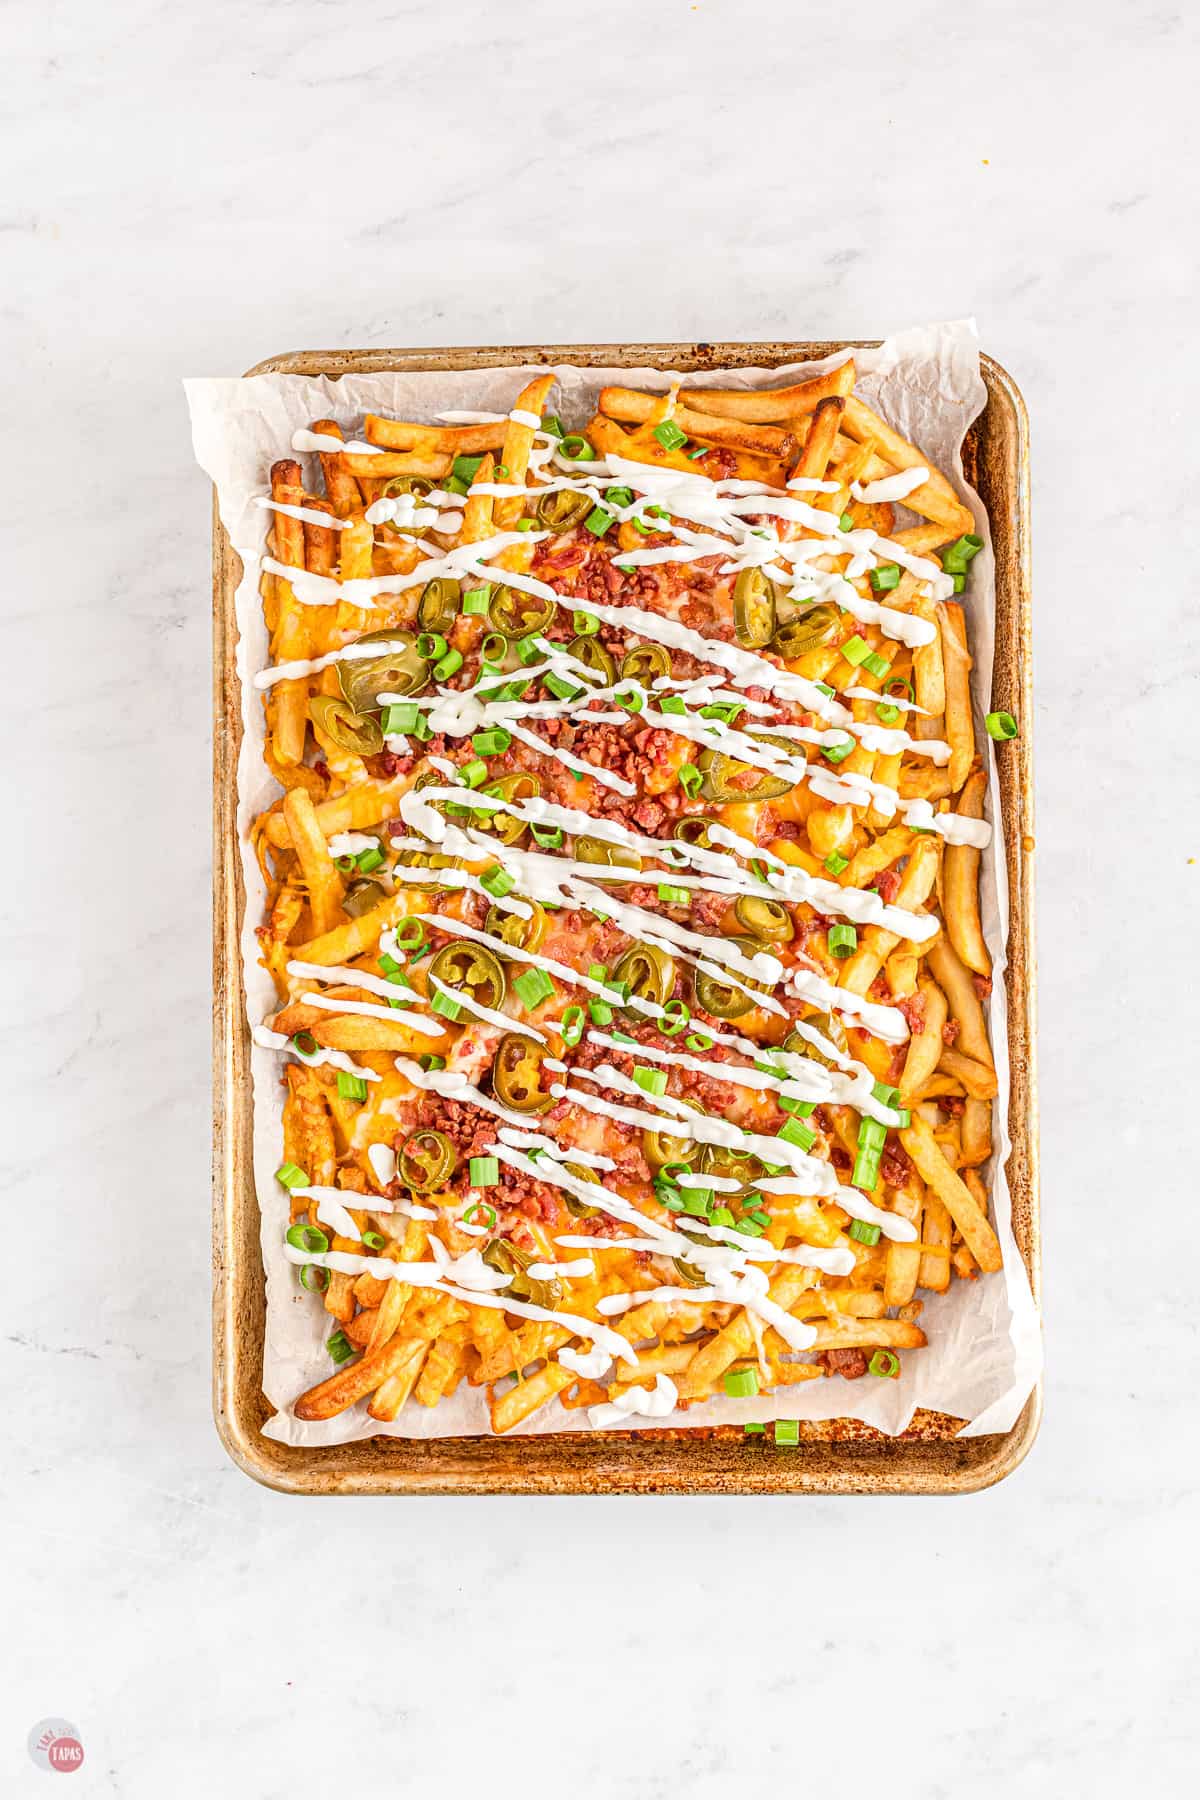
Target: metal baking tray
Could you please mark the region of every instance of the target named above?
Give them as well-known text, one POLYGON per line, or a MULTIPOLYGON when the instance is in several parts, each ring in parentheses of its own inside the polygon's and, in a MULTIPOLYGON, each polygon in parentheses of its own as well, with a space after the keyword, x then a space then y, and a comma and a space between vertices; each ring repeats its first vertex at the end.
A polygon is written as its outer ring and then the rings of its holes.
MULTIPOLYGON (((1007 1477, 1027 1455, 1040 1425, 1040 1385, 1008 1434, 957 1439, 959 1421, 937 1413, 918 1413, 906 1434, 892 1439, 848 1418, 802 1424, 797 1448, 775 1450, 761 1438, 747 1442, 735 1426, 708 1435, 682 1430, 414 1440, 383 1436, 330 1447, 288 1447, 260 1435, 272 1409, 261 1388, 265 1318, 265 1289, 251 1151, 250 1040, 243 999, 239 938, 244 899, 236 835, 236 767, 241 733, 234 598, 241 570, 214 506, 214 1401, 216 1427, 231 1457, 248 1475, 280 1491, 300 1494, 539 1493, 853 1493, 946 1494, 976 1491, 1007 1477)), ((996 559, 997 632, 992 705, 1016 713, 1023 729, 999 760, 1009 889, 1010 1185, 1016 1239, 1040 1301, 1040 1232, 1037 1135, 1028 418, 1022 396, 1006 370, 985 354, 981 361, 988 402, 964 444, 964 467, 989 513, 996 559)), ((511 365, 643 366, 684 371, 785 364, 824 357, 844 343, 770 342, 596 345, 302 352, 273 357, 249 371, 331 376, 390 370, 463 370, 511 365)))

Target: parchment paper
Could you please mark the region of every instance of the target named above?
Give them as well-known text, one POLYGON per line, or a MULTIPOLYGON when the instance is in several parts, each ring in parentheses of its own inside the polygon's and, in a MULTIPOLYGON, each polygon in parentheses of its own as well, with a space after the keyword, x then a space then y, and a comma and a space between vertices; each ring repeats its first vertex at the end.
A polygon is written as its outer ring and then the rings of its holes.
MULTIPOLYGON (((963 479, 959 450, 968 425, 986 403, 973 321, 910 329, 857 356, 858 391, 938 466, 956 476, 986 545, 973 564, 967 594, 977 733, 989 756, 993 845, 982 857, 982 916, 995 971, 988 1015, 1001 1092, 994 1108, 995 1152, 987 1176, 1004 1260, 1003 1273, 953 1283, 945 1295, 922 1294, 928 1347, 904 1358, 899 1380, 818 1380, 747 1400, 714 1399, 662 1420, 630 1418, 625 1428, 850 1416, 895 1435, 919 1407, 967 1418, 964 1436, 1010 1429, 1042 1366, 1040 1329, 1025 1270, 1013 1236, 1006 1178, 1008 1069, 1005 985, 1007 895, 994 756, 981 722, 990 695, 994 645, 994 567, 987 515, 963 479)), ((507 412, 527 379, 542 369, 512 368, 450 373, 347 375, 338 380, 281 375, 186 381, 196 458, 216 485, 222 520, 245 568, 235 602, 244 735, 238 773, 238 816, 246 897, 241 943, 249 1019, 256 1024, 276 1006, 273 982, 259 963, 254 928, 263 915, 264 885, 247 840, 251 820, 279 792, 262 763, 265 715, 251 677, 270 660, 258 580, 272 515, 253 500, 267 493, 269 464, 290 452, 293 432, 322 417, 337 418, 347 436, 360 435, 365 411, 428 421, 449 408, 507 412)), ((282 1155, 280 1055, 254 1046, 251 1059, 254 1094, 254 1162, 268 1294, 263 1388, 277 1411, 265 1434, 290 1444, 325 1444, 380 1434, 419 1437, 490 1434, 485 1392, 465 1385, 433 1409, 409 1401, 392 1425, 372 1421, 361 1405, 328 1422, 301 1424, 288 1410, 300 1393, 332 1370, 324 1344, 333 1324, 315 1297, 301 1290, 282 1250, 289 1201, 273 1177, 282 1155)), ((562 367, 555 407, 569 429, 581 427, 605 383, 665 389, 669 378, 651 369, 562 367)), ((721 386, 772 386, 814 375, 844 359, 844 353, 816 363, 720 372, 721 386)), ((555 1400, 518 1429, 525 1432, 590 1430, 585 1409, 565 1409, 555 1400)), ((683 377, 683 385, 716 385, 717 371, 683 377)))

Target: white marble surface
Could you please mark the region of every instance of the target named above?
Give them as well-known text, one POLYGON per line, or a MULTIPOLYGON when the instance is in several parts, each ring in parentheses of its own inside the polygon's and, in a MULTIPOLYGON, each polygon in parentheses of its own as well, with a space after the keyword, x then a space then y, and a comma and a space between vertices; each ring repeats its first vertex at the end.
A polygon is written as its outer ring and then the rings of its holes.
POLYGON ((1194 757, 1200 641, 1193 598, 1195 503, 1195 19, 1167 0, 898 9, 867 0, 847 16, 776 0, 612 0, 606 8, 292 4, 100 2, 72 8, 10 7, 2 134, 7 491, 4 610, 10 658, 4 1184, 15 1244, 4 1303, 6 1642, 0 1789, 41 1792, 24 1740, 36 1719, 65 1713, 84 1735, 76 1792, 124 1797, 415 1793, 470 1779, 486 1794, 762 1796, 840 1778, 902 1800, 1194 1792, 1198 1447, 1179 1396, 1197 1376, 1191 1132, 1197 1038, 1188 999, 1200 869, 1194 757), (866 335, 969 310, 1024 388, 1034 420, 1043 1112, 1049 1372, 1046 1426, 1029 1464, 1000 1490, 959 1502, 302 1502, 257 1489, 225 1460, 208 1413, 209 493, 191 461, 180 381, 297 346, 644 338, 866 335))

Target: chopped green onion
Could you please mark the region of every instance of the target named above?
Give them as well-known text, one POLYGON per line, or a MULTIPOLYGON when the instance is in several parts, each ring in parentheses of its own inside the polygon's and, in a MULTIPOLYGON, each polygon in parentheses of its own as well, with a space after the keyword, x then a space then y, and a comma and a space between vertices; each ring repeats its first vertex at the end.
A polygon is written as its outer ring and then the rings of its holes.
POLYGON ((336 1080, 337 1092, 340 1098, 364 1102, 368 1096, 368 1084, 365 1078, 347 1072, 339 1071, 336 1080))
POLYGON ((684 1201, 681 1192, 669 1184, 664 1184, 660 1187, 656 1184, 657 1196, 661 1204, 674 1213, 681 1213, 684 1209, 684 1201))
POLYGON ((829 761, 836 764, 847 758, 854 750, 856 746, 854 738, 849 738, 843 741, 830 745, 821 745, 821 754, 829 761))
POLYGON ((859 1150, 855 1160, 851 1178, 852 1185, 868 1192, 874 1191, 878 1183, 880 1171, 879 1151, 859 1150))
POLYGON ((434 995, 430 1002, 431 1011, 453 1022, 457 1021, 460 1017, 462 1010, 461 1004, 449 994, 438 990, 434 995))
POLYGON ((889 702, 882 702, 875 706, 876 716, 880 723, 892 728, 902 720, 902 714, 899 708, 889 702))
POLYGON ((705 719, 715 719, 730 724, 734 723, 744 708, 741 702, 723 702, 705 705, 700 710, 700 716, 705 719))
POLYGON ((875 592, 885 592, 896 588, 899 584, 901 573, 899 565, 892 563, 883 563, 870 570, 868 576, 870 585, 875 592))
POLYGON ((487 763, 481 758, 475 758, 460 766, 458 771, 461 778, 468 786, 474 789, 482 785, 488 778, 490 772, 487 763))
POLYGON ((840 647, 840 654, 847 662, 856 667, 863 663, 871 653, 870 647, 860 635, 856 634, 840 647))
POLYGON ((853 925, 839 923, 829 929, 827 941, 830 954, 838 958, 850 956, 857 947, 857 932, 853 925))
POLYGON ((721 1206, 713 1209, 710 1215, 710 1223, 732 1229, 735 1223, 734 1215, 727 1207, 721 1206))
POLYGON ((303 1057, 310 1057, 317 1053, 320 1047, 312 1034, 308 1032, 298 1032, 291 1038, 291 1048, 299 1055, 303 1057))
POLYGON ((612 1006, 605 1002, 592 999, 588 1005, 589 1016, 594 1024, 604 1026, 611 1024, 614 1014, 612 1006))
POLYGON ((689 1188, 682 1193, 682 1209, 685 1214, 700 1218, 707 1219, 713 1201, 713 1190, 689 1188))
POLYGON ((813 683, 817 689, 828 697, 835 697, 837 690, 829 684, 822 681, 817 681, 813 683))
POLYGON ((715 1039, 707 1033, 699 1031, 688 1034, 684 1041, 687 1047, 699 1053, 705 1052, 713 1048, 715 1039))
POLYGON ((743 1428, 745 1436, 760 1435, 765 1435, 765 1426, 761 1423, 750 1422, 745 1424, 743 1428))
POLYGON ((862 666, 865 671, 878 679, 882 679, 888 672, 890 665, 886 659, 877 653, 872 653, 864 659, 862 666))
POLYGON ((569 1047, 573 1047, 580 1042, 584 1030, 585 1016, 583 1007, 579 1005, 572 1005, 565 1010, 560 1023, 560 1034, 564 1043, 569 1047))
POLYGON ((756 1395, 759 1390, 757 1372, 753 1369, 726 1371, 723 1378, 726 1396, 735 1398, 744 1398, 756 1395))
POLYGON ((499 1160, 494 1156, 473 1156, 469 1162, 469 1183, 472 1188, 500 1185, 499 1160))
POLYGON ((985 718, 985 726, 988 733, 993 739, 1000 741, 1008 741, 1017 737, 1019 729, 1016 719, 1011 713, 1003 711, 988 713, 985 718))
POLYGON ((665 450, 672 451, 680 448, 687 440, 686 433, 672 420, 667 419, 662 421, 653 428, 653 435, 665 450))
POLYGON ((869 1372, 873 1375, 884 1378, 892 1378, 898 1375, 900 1368, 900 1361, 894 1352, 880 1348, 872 1356, 868 1365, 869 1372))
POLYGON ((572 626, 577 636, 586 636, 595 635, 600 630, 600 620, 595 614, 584 611, 572 611, 572 626))
POLYGON ((578 685, 555 674, 551 673, 542 677, 543 684, 555 697, 572 703, 583 695, 584 689, 578 685))
POLYGON ((536 843, 543 848, 551 849, 560 847, 563 842, 563 833, 560 827, 548 827, 536 824, 531 827, 532 835, 536 843))
POLYGON ((382 729, 385 735, 398 734, 405 734, 413 730, 421 717, 421 710, 414 702, 390 704, 383 712, 381 722, 382 729))
POLYGON ((644 535, 648 535, 652 534, 655 528, 640 517, 634 517, 631 522, 635 529, 644 535))
POLYGON ((677 695, 665 694, 659 700, 659 710, 664 714, 679 716, 686 716, 687 708, 682 698, 677 695))
POLYGON ((462 455, 455 458, 452 467, 452 473, 460 479, 470 483, 474 480, 483 461, 483 456, 470 456, 462 455))
POLYGON ((515 529, 518 531, 528 531, 533 529, 535 521, 529 517, 522 517, 515 522, 515 529))
POLYGON ((792 1115, 776 1134, 779 1140, 789 1143, 805 1152, 816 1143, 816 1133, 798 1117, 792 1115))
MULTIPOLYGON (((394 929, 396 948, 405 950, 411 960, 420 954, 427 937, 425 926, 421 920, 413 916, 408 916, 394 929)), ((380 966, 385 966, 382 958, 380 966)))
POLYGON ((425 1053, 420 1056, 419 1061, 421 1068, 426 1072, 430 1072, 445 1069, 447 1065, 444 1057, 430 1053, 425 1053))
POLYGON ((607 533, 614 521, 614 515, 605 508, 597 505, 583 521, 584 527, 595 536, 602 537, 607 533))
POLYGON ((286 1233, 286 1240, 289 1245, 310 1254, 323 1254, 329 1250, 330 1241, 326 1233, 318 1228, 306 1223, 298 1223, 290 1226, 286 1233))
POLYGON ((799 1442, 799 1420, 776 1420, 774 1428, 774 1441, 777 1446, 796 1447, 799 1442))
POLYGON ((310 1185, 307 1173, 293 1162, 287 1162, 276 1171, 276 1180, 287 1189, 310 1185))
POLYGON ((650 1069, 639 1065, 633 1069, 632 1076, 634 1083, 646 1093, 656 1097, 664 1095, 667 1088, 667 1072, 661 1069, 650 1069))
POLYGON ((516 884, 513 876, 498 864, 494 864, 480 876, 481 885, 493 898, 502 899, 512 891, 516 884))
POLYGON ((595 459, 595 452, 587 439, 579 434, 567 434, 561 440, 558 453, 567 460, 578 461, 589 461, 595 459))
POLYGON ((386 1247, 386 1240, 382 1234, 371 1230, 365 1230, 362 1234, 362 1242, 370 1249, 377 1251, 383 1251, 386 1247))
POLYGON ((413 733, 419 741, 426 741, 433 736, 432 727, 422 713, 413 729, 413 733))
POLYGON ((764 1229, 763 1225, 749 1216, 745 1216, 737 1222, 736 1228, 740 1233, 753 1237, 763 1236, 764 1229))
POLYGON ((417 654, 427 661, 434 662, 446 654, 448 647, 447 639, 442 634, 434 632, 423 632, 417 636, 416 644, 417 654))
POLYGON ((445 491, 464 497, 469 491, 469 484, 458 476, 453 474, 445 480, 445 491))
POLYGON ((494 473, 499 477, 507 477, 510 473, 508 465, 501 463, 496 465, 494 473))
POLYGON ((479 756, 488 756, 505 753, 512 745, 512 734, 502 727, 494 727, 474 734, 471 739, 472 747, 479 756))
POLYGON ((874 1151, 881 1151, 886 1141, 887 1128, 882 1122, 870 1117, 864 1117, 860 1123, 857 1139, 858 1146, 863 1149, 874 1151))
POLYGON ((678 783, 688 798, 695 798, 699 795, 704 779, 700 770, 694 765, 690 763, 683 763, 678 770, 678 783))
POLYGON ((301 1286, 308 1291, 322 1294, 328 1286, 329 1278, 329 1271, 319 1264, 308 1263, 298 1266, 298 1279, 301 1286))
POLYGON ((784 1094, 778 1094, 777 1101, 780 1109, 795 1117, 809 1117, 815 1107, 815 1102, 802 1101, 792 1096, 784 1094))
POLYGON ((607 965, 599 962, 592 962, 588 969, 588 975, 590 979, 600 982, 607 982, 609 973, 607 965))
POLYGON ((439 681, 444 681, 457 672, 463 665, 463 656, 457 649, 451 649, 436 662, 432 672, 435 679, 439 681))
POLYGON ((464 616, 485 616, 488 611, 491 593, 491 586, 487 585, 468 590, 463 597, 462 612, 464 616))
POLYGON ((852 529, 854 522, 851 514, 847 511, 840 515, 838 523, 838 529, 844 533, 852 529))
POLYGON ((690 905, 692 896, 689 889, 660 881, 657 888, 658 898, 665 904, 686 906, 690 905))
POLYGON ((465 1210, 460 1221, 464 1224, 469 1224, 477 1214, 485 1215, 484 1220, 486 1228, 490 1231, 495 1229, 497 1222, 497 1212, 488 1202, 474 1201, 465 1210))
POLYGON ((629 711, 635 713, 642 711, 645 702, 643 694, 636 688, 632 688, 619 693, 614 696, 617 704, 629 711))
POLYGON ((659 1031, 665 1035, 675 1036, 685 1029, 691 1018, 690 1008, 681 1000, 672 999, 667 1001, 663 1009, 663 1016, 659 1022, 659 1031))
POLYGON ((351 1358, 355 1353, 353 1348, 347 1339, 343 1331, 339 1330, 326 1340, 326 1348, 335 1365, 340 1365, 351 1358))
POLYGON ((849 865, 849 860, 839 852, 833 851, 825 860, 823 866, 830 875, 836 876, 842 873, 849 865))
POLYGON ((527 1008, 532 1010, 544 1000, 554 995, 556 991, 554 983, 544 970, 537 968, 531 968, 526 971, 513 982, 514 990, 527 1008))
POLYGON ((983 549, 983 540, 975 534, 966 534, 947 546, 939 553, 943 570, 947 573, 965 576, 973 559, 983 549))
POLYGON ((633 491, 627 486, 620 485, 607 488, 605 499, 608 506, 622 509, 632 504, 634 499, 633 491))
POLYGON ((866 1246, 871 1247, 877 1244, 881 1235, 881 1229, 877 1224, 873 1224, 855 1218, 851 1223, 848 1230, 848 1237, 866 1246))

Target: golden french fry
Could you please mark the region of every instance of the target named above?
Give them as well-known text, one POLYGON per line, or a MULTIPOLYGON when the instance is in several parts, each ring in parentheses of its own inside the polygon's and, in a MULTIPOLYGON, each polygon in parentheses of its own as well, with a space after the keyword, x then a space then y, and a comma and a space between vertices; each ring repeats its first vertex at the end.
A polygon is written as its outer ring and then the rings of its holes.
POLYGON ((319 935, 332 930, 343 917, 342 904, 346 886, 330 855, 313 802, 305 789, 297 788, 289 791, 283 803, 283 816, 307 886, 314 927, 319 935))
POLYGON ((945 709, 945 737, 952 749, 947 775, 951 791, 958 791, 965 782, 975 756, 975 750, 971 711, 970 676, 972 660, 968 651, 963 608, 955 602, 942 602, 938 607, 946 690, 945 709))
POLYGON ((967 1185, 950 1166, 929 1127, 922 1118, 914 1114, 911 1125, 899 1131, 902 1145, 924 1180, 946 1207, 982 1270, 992 1272, 1002 1268, 1002 1257, 996 1236, 967 1185))
MULTIPOLYGON (((979 878, 980 850, 966 845, 948 845, 944 855, 942 876, 943 906, 947 932, 956 951, 968 968, 985 977, 991 974, 991 961, 983 939, 979 906, 979 878)), ((956 810, 960 816, 981 819, 987 784, 986 773, 980 768, 967 777, 956 810)))
POLYGON ((969 1095, 965 1101, 961 1125, 963 1167, 972 1169, 988 1162, 992 1152, 991 1119, 991 1105, 989 1101, 969 1095))
MULTIPOLYGON (((743 449, 765 455, 786 457, 795 452, 795 439, 790 432, 774 427, 740 422, 693 409, 681 397, 672 414, 673 420, 688 436, 700 441, 743 449)), ((653 416, 658 397, 627 388, 614 386, 602 388, 597 402, 600 412, 611 418, 624 422, 645 422, 653 416)))
POLYGON ((960 1082, 966 1094, 980 1100, 989 1100, 995 1097, 998 1091, 997 1077, 993 1067, 962 1054, 951 1047, 946 1047, 942 1053, 939 1065, 940 1069, 960 1082))
POLYGON ((971 975, 948 939, 943 934, 932 944, 928 952, 929 967, 948 999, 950 1014, 959 1024, 955 1047, 958 1052, 988 1066, 994 1066, 981 1004, 971 975))
POLYGON ((855 377, 855 366, 852 357, 826 374, 787 388, 755 390, 685 388, 688 400, 704 412, 748 421, 765 422, 797 419, 810 415, 822 400, 831 396, 848 396, 852 390, 855 377))

